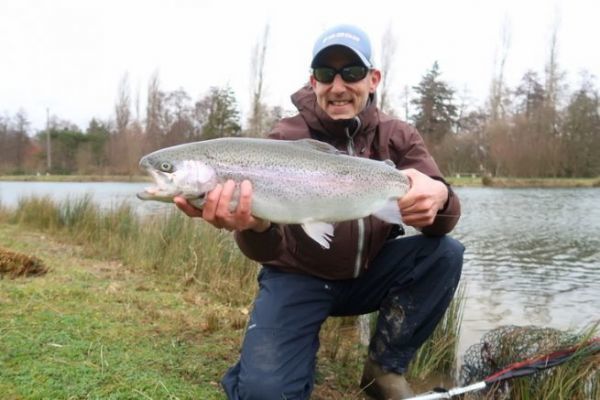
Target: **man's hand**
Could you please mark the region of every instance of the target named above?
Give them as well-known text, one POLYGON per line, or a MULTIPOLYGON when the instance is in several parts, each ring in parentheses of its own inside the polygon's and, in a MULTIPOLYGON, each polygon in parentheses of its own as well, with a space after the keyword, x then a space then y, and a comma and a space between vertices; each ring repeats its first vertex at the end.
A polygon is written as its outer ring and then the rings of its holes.
POLYGON ((242 231, 249 229, 259 232, 264 232, 271 226, 270 222, 251 216, 252 190, 251 183, 247 180, 243 181, 240 186, 240 196, 238 205, 235 211, 230 211, 230 205, 235 189, 235 181, 229 180, 223 185, 219 184, 217 187, 207 194, 205 202, 201 210, 193 206, 183 197, 175 197, 174 201, 178 208, 182 210, 185 214, 191 217, 200 217, 216 227, 221 229, 242 231))
POLYGON ((442 182, 435 180, 424 174, 412 168, 401 171, 411 179, 411 186, 409 190, 398 202, 402 217, 403 222, 408 225, 417 228, 422 228, 430 225, 434 222, 437 212, 442 209, 448 198, 448 188, 442 182))

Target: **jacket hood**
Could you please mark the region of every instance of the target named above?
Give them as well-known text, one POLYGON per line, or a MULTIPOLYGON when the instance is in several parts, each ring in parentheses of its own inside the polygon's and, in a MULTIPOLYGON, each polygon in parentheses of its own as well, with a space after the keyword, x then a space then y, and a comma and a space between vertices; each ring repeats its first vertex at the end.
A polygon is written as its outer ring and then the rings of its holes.
POLYGON ((345 140, 347 129, 351 132, 354 132, 358 126, 359 128, 356 134, 374 131, 377 125, 378 115, 375 98, 375 94, 371 94, 366 107, 357 116, 360 121, 360 125, 357 125, 356 117, 351 119, 342 119, 334 120, 318 105, 316 96, 310 84, 307 84, 291 96, 292 102, 297 109, 304 120, 311 130, 337 141, 342 139, 345 140))

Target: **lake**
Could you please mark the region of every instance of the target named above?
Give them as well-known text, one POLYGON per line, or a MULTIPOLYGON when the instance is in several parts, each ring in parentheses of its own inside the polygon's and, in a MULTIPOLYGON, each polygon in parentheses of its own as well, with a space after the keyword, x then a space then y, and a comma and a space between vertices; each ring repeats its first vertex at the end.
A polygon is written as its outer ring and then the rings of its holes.
MULTIPOLYGON (((452 236, 462 241, 466 247, 463 282, 467 284, 467 299, 463 323, 460 350, 461 355, 467 346, 477 341, 483 333, 498 326, 509 324, 546 326, 561 329, 579 329, 600 318, 600 188, 555 189, 455 188, 462 202, 463 215, 452 236)), ((127 200, 142 214, 162 212, 175 206, 153 202, 141 202, 134 194, 144 188, 148 183, 134 183, 0 182, 0 205, 15 206, 20 196, 49 195, 58 200, 90 194, 95 202, 106 209, 127 200)))

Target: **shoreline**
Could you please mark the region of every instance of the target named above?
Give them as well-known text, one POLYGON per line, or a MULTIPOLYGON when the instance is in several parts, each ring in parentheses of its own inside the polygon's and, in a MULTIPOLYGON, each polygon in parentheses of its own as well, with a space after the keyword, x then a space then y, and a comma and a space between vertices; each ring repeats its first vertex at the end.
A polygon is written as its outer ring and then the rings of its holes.
POLYGON ((0 175, 0 181, 6 181, 15 182, 19 181, 26 182, 133 182, 131 183, 140 182, 150 182, 152 178, 142 175, 0 175))
POLYGON ((533 177, 529 178, 517 177, 449 177, 445 177, 449 183, 455 187, 486 187, 509 188, 587 188, 600 187, 600 177, 588 178, 547 178, 533 177))
MULTIPOLYGON (((600 177, 588 178, 544 178, 534 177, 530 178, 512 177, 480 177, 476 176, 462 177, 457 177, 447 176, 446 179, 453 187, 484 187, 517 188, 533 187, 544 188, 585 188, 600 187, 600 177)), ((0 181, 7 181, 14 182, 18 181, 29 182, 137 182, 150 182, 152 178, 142 175, 0 175, 0 181)))

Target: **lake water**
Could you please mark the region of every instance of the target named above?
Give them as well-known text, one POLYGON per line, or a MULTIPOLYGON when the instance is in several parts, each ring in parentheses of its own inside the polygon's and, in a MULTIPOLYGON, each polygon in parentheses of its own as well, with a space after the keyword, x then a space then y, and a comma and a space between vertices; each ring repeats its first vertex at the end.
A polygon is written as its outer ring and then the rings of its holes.
MULTIPOLYGON (((580 189, 511 189, 489 188, 456 188, 464 213, 452 236, 462 241, 466 248, 463 280, 467 285, 467 298, 460 349, 461 355, 467 346, 477 341, 484 332, 501 325, 509 324, 546 326, 561 329, 578 329, 600 318, 600 188, 580 189)), ((107 208, 128 200, 142 214, 165 211, 173 205, 139 201, 134 195, 148 184, 142 183, 57 183, 34 182, 0 182, 0 204, 14 207, 19 197, 33 195, 49 195, 58 200, 90 194, 96 203, 107 208)))

